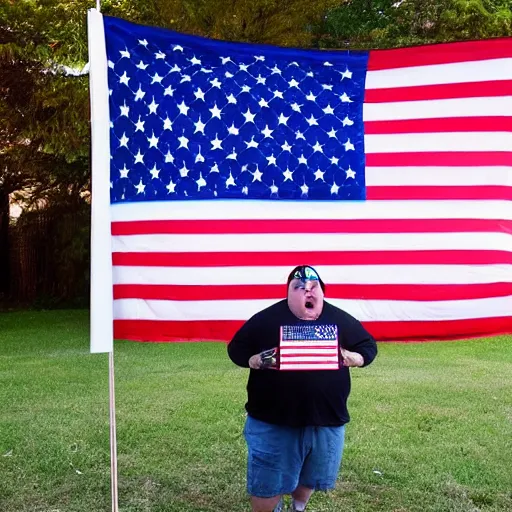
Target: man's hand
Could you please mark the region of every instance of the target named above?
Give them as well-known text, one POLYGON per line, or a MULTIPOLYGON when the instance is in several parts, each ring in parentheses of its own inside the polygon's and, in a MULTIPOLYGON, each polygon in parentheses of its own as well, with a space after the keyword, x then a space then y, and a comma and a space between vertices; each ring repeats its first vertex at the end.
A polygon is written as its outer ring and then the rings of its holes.
POLYGON ((266 350, 258 354, 252 356, 249 360, 249 367, 253 369, 277 369, 278 347, 272 349, 266 350))
POLYGON ((262 362, 260 354, 254 354, 249 360, 249 367, 253 369, 260 369, 262 362))
POLYGON ((364 363, 364 359, 362 355, 358 353, 349 351, 340 347, 340 352, 342 360, 342 365, 348 367, 361 367, 364 363))

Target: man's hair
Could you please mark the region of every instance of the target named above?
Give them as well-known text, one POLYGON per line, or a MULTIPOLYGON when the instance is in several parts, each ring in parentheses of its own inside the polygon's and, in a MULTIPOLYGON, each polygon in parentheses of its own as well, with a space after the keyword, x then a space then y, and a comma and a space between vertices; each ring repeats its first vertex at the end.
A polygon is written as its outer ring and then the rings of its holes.
POLYGON ((318 277, 319 282, 323 292, 325 293, 325 284, 320 277, 318 273, 312 266, 308 265, 299 265, 301 266, 296 266, 290 273, 287 280, 287 287, 288 287, 291 281, 295 278, 296 278, 296 274, 300 274, 301 276, 305 276, 306 274, 306 268, 308 268, 312 270, 318 277))

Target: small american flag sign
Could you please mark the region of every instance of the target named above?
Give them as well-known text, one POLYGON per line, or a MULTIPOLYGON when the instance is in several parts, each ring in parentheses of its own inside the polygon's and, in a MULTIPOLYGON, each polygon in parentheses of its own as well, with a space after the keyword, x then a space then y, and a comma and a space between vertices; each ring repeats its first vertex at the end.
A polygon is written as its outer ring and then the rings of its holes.
POLYGON ((336 325, 294 325, 292 326, 282 326, 280 338, 280 370, 335 370, 339 369, 339 357, 338 330, 336 325))

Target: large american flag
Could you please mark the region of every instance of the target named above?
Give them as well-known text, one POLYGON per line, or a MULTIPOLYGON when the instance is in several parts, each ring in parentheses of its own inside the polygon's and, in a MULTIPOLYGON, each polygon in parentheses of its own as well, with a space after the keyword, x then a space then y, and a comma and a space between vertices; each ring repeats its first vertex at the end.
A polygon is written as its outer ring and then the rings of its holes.
POLYGON ((110 170, 114 300, 114 337, 150 341, 228 339, 250 315, 286 296, 286 276, 296 264, 313 264, 326 284, 326 298, 362 321, 377 340, 449 339, 512 332, 512 39, 499 39, 370 52, 299 50, 215 41, 104 17, 108 75, 110 122, 110 170))

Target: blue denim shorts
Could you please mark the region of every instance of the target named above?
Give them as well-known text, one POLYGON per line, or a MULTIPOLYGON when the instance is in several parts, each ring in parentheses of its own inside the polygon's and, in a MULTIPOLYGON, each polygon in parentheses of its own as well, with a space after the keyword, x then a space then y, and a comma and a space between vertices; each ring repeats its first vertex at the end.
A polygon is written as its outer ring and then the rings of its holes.
POLYGON ((341 462, 344 444, 345 427, 290 427, 270 424, 247 416, 244 433, 248 448, 247 481, 247 490, 250 495, 265 498, 291 493, 300 485, 316 490, 325 490, 334 488, 341 462))

